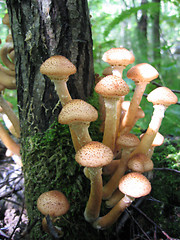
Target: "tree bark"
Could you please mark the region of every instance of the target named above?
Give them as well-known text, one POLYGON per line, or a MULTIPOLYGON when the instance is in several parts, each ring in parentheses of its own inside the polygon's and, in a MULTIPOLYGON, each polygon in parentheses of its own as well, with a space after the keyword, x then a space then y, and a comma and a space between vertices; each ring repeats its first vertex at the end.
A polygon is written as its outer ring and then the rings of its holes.
POLYGON ((60 54, 66 56, 77 68, 77 73, 70 77, 68 86, 72 98, 77 98, 86 99, 92 92, 92 87, 94 83, 92 44, 88 7, 86 0, 30 0, 26 1, 16 0, 7 0, 7 4, 11 25, 15 50, 17 87, 18 97, 19 114, 21 130, 21 149, 25 182, 25 199, 30 225, 33 226, 27 239, 37 240, 42 239, 54 239, 43 231, 41 227, 42 214, 40 214, 36 207, 37 199, 41 193, 54 189, 62 191, 67 197, 71 206, 69 211, 64 218, 58 221, 58 225, 62 227, 64 232, 64 239, 82 240, 106 238, 108 231, 98 233, 91 225, 84 220, 83 214, 89 193, 89 182, 83 175, 82 170, 74 160, 74 151, 68 128, 57 123, 57 117, 61 108, 53 83, 46 77, 41 74, 39 70, 41 63, 52 55, 60 54))

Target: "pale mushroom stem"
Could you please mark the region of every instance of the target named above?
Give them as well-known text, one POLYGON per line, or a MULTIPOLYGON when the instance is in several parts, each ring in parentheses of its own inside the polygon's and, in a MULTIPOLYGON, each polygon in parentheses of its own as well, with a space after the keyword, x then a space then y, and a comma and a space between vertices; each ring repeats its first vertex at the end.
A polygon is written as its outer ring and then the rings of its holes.
POLYGON ((104 185, 103 190, 103 199, 105 200, 110 198, 115 190, 117 189, 119 182, 122 176, 123 176, 127 169, 128 160, 131 152, 132 152, 132 148, 128 149, 124 149, 122 152, 122 157, 119 161, 119 166, 118 164, 117 168, 113 174, 108 182, 104 185))
POLYGON ((71 133, 73 144, 76 152, 83 146, 89 142, 93 141, 92 140, 89 134, 88 128, 89 128, 90 123, 78 123, 80 124, 76 123, 78 124, 71 124, 69 125, 71 133), (72 132, 76 135, 74 136, 73 134, 72 136, 72 132))
POLYGON ((91 222, 95 221, 99 216, 101 206, 102 198, 102 189, 103 185, 102 180, 102 168, 100 167, 96 168, 86 168, 88 169, 89 175, 88 175, 91 182, 91 186, 89 198, 84 212, 84 216, 86 220, 86 221, 91 222))
POLYGON ((112 195, 105 203, 106 203, 106 207, 109 208, 111 208, 115 206, 124 196, 124 194, 118 189, 116 189, 114 193, 112 195))
POLYGON ((111 66, 112 70, 112 74, 114 75, 122 78, 123 71, 125 67, 126 66, 111 66))
POLYGON ((121 120, 120 131, 119 133, 123 135, 124 134, 129 133, 132 128, 134 124, 134 119, 135 119, 139 104, 140 104, 141 100, 147 84, 147 82, 143 82, 139 83, 136 83, 136 87, 132 98, 130 104, 129 108, 122 121, 121 120))
POLYGON ((10 136, 7 131, 0 122, 0 137, 2 141, 7 148, 8 149, 14 153, 15 154, 19 156, 20 156, 20 145, 15 142, 10 136))
POLYGON ((109 147, 113 152, 115 148, 115 143, 118 131, 119 125, 120 113, 119 102, 119 98, 104 98, 106 113, 105 123, 103 139, 103 144, 104 144, 109 147))
POLYGON ((52 79, 53 83, 54 81, 55 88, 60 99, 62 106, 63 106, 72 99, 69 93, 66 82, 67 82, 68 79, 60 80, 56 80, 52 79))
POLYGON ((134 200, 135 199, 129 196, 125 195, 105 216, 101 217, 98 218, 93 224, 93 226, 94 228, 102 230, 107 228, 113 225, 124 211, 127 207, 129 207, 134 200))
POLYGON ((2 96, 0 93, 0 105, 2 108, 4 112, 8 117, 9 119, 12 123, 16 132, 18 138, 19 136, 20 138, 20 125, 19 120, 14 112, 2 96))
POLYGON ((111 177, 109 181, 104 185, 103 190, 103 199, 106 200, 110 198, 115 190, 117 189, 119 182, 119 181, 124 174, 127 168, 127 160, 125 159, 120 159, 119 164, 116 170, 112 176, 111 177))
POLYGON ((15 69, 15 64, 9 60, 11 59, 8 58, 8 54, 13 50, 14 50, 14 47, 12 42, 7 42, 9 43, 5 43, 3 47, 2 47, 0 51, 0 55, 1 59, 5 66, 7 66, 9 69, 14 71, 15 69))
POLYGON ((147 130, 143 137, 141 141, 135 150, 132 152, 130 157, 137 153, 142 153, 147 155, 155 137, 161 125, 162 119, 164 118, 164 114, 167 108, 163 105, 154 105, 154 112, 147 130))

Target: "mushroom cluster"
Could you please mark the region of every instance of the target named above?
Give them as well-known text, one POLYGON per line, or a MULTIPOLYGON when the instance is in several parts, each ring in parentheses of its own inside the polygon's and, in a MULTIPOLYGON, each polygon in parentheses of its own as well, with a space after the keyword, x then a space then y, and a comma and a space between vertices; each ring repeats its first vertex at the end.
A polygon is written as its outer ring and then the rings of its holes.
POLYGON ((139 106, 147 84, 151 81, 157 78, 159 74, 155 68, 147 63, 141 63, 134 66, 127 72, 127 77, 131 79, 135 82, 136 87, 131 101, 124 101, 124 97, 129 93, 129 87, 126 82, 122 79, 123 69, 128 65, 134 63, 135 57, 131 52, 124 48, 113 48, 104 53, 103 60, 110 65, 103 72, 104 76, 100 77, 96 83, 95 90, 99 95, 102 125, 103 137, 102 143, 92 140, 88 129, 90 122, 95 121, 98 117, 98 112, 93 106, 80 99, 71 99, 66 84, 69 75, 76 73, 76 68, 69 60, 62 56, 52 56, 43 63, 40 69, 41 73, 47 75, 54 83, 61 102, 63 107, 59 115, 58 120, 60 124, 68 124, 70 129, 74 146, 76 152, 75 159, 83 168, 84 174, 90 181, 90 193, 84 213, 85 220, 92 224, 95 229, 103 229, 109 227, 116 222, 123 211, 137 198, 148 195, 151 190, 151 185, 149 180, 143 173, 153 171, 153 161, 151 160, 155 146, 160 146, 165 138, 158 132, 167 107, 177 102, 177 97, 171 90, 165 87, 159 87, 151 92, 146 99, 154 104, 154 112, 148 128, 144 135, 138 137, 130 132, 138 119, 146 117, 140 106, 139 106), (103 200, 106 200, 106 206, 112 209, 105 215, 100 217, 101 204, 103 200), (103 175, 109 175, 109 180, 104 181, 103 175))
MULTIPOLYGON (((18 142, 18 140, 20 137, 20 125, 19 120, 12 108, 12 104, 9 103, 4 99, 3 94, 6 89, 16 90, 15 69, 15 55, 13 43, 10 26, 9 15, 5 14, 4 18, 2 20, 3 24, 4 24, 8 27, 9 33, 7 37, 6 36, 6 41, 3 45, 0 50, 0 56, 2 63, 1 65, 0 63, 0 115, 5 124, 5 127, 0 121, 0 138, 7 149, 6 154, 6 156, 12 156, 15 161, 18 165, 22 166, 21 158, 20 153, 20 146, 18 142)), ((0 43, 1 45, 1 40, 0 43)))

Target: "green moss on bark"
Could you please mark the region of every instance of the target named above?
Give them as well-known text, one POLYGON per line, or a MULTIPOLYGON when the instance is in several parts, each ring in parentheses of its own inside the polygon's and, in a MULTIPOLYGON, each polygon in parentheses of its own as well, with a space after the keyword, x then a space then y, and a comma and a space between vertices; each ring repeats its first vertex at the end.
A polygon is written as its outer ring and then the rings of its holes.
POLYGON ((43 232, 41 228, 41 221, 43 216, 37 211, 36 204, 38 198, 41 193, 54 189, 62 191, 65 194, 69 201, 71 206, 69 212, 57 222, 58 226, 63 227, 64 235, 63 239, 68 239, 79 240, 84 239, 98 239, 103 236, 104 240, 109 235, 108 231, 99 232, 91 227, 92 226, 84 220, 83 214, 89 194, 89 180, 84 177, 82 169, 75 161, 74 158, 75 152, 72 143, 68 127, 67 126, 63 126, 55 122, 45 133, 22 139, 23 151, 22 155, 23 161, 23 166, 25 181, 25 196, 28 215, 31 223, 37 221, 30 234, 30 239, 36 240, 37 239, 51 239, 51 237, 43 232))

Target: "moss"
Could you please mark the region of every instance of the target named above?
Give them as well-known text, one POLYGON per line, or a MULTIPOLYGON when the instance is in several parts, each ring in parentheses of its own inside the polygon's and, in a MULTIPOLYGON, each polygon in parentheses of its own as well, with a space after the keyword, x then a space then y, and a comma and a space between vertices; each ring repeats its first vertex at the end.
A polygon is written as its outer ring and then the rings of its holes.
MULTIPOLYGON (((65 194, 69 201, 71 206, 69 211, 57 224, 62 227, 64 232, 65 232, 64 239, 79 239, 77 240, 86 239, 98 239, 102 236, 106 240, 110 230, 97 233, 97 230, 93 229, 91 225, 84 220, 83 214, 89 194, 89 180, 84 177, 82 169, 74 160, 75 151, 74 151, 68 127, 55 123, 44 133, 36 135, 22 140, 23 147, 23 151, 22 155, 25 180, 25 191, 26 205, 30 222, 32 223, 38 220, 31 232, 31 236, 30 239, 50 239, 50 237, 41 230, 41 223, 42 215, 37 210, 36 205, 37 199, 41 193, 54 189, 60 190, 65 194)), ((97 130, 99 127, 94 126, 97 130)))

